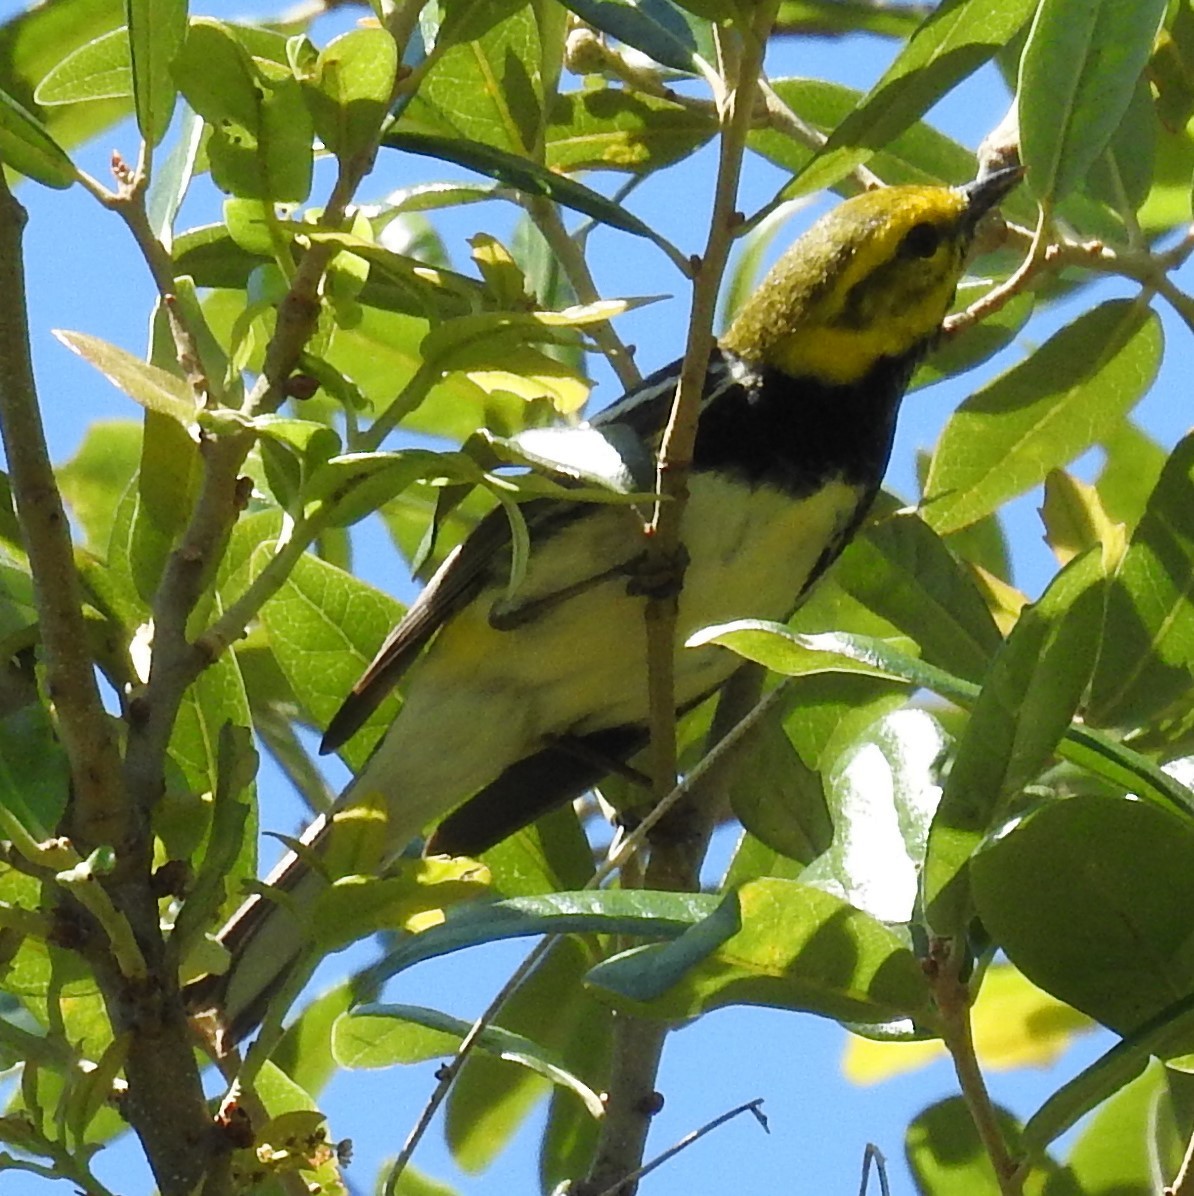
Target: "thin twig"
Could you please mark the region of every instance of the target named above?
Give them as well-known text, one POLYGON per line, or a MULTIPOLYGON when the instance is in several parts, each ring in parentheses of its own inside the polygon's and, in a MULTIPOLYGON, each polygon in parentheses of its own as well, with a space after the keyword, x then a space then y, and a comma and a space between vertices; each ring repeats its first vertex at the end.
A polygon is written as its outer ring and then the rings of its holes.
POLYGON ((968 985, 960 978, 965 953, 957 940, 937 940, 928 961, 930 985, 939 1016, 942 1039, 951 1056, 962 1093, 976 1130, 991 1163, 1002 1196, 1023 1196, 1023 1176, 1018 1163, 1011 1155, 986 1086, 974 1047, 970 1014, 970 996, 968 985))
POLYGON ((705 375, 712 344, 717 298, 733 239, 739 179, 757 81, 761 75, 765 45, 778 7, 778 0, 762 4, 743 40, 732 87, 727 92, 722 113, 723 128, 718 171, 706 247, 694 283, 689 330, 677 391, 660 449, 657 479, 658 502, 647 535, 645 578, 671 579, 671 585, 662 584, 647 602, 644 616, 647 639, 649 713, 652 761, 651 774, 656 798, 662 799, 673 789, 676 778, 674 652, 679 589, 682 582, 680 528, 684 510, 705 375))
POLYGON ((494 1021, 507 1001, 539 964, 555 944, 556 936, 547 936, 533 948, 472 1025, 449 1062, 441 1067, 437 1073, 437 1085, 427 1102, 387 1175, 384 1191, 385 1196, 395 1196, 398 1184, 418 1145, 482 1034, 494 1021))
MULTIPOLYGON (((589 305, 598 302, 601 297, 594 282, 585 257, 578 244, 567 231, 557 205, 542 197, 528 198, 528 212, 558 260, 581 304, 589 305)), ((641 374, 634 361, 632 354, 612 325, 606 321, 590 329, 593 339, 607 359, 625 390, 630 390, 641 381, 641 374)))
MULTIPOLYGON (((767 122, 771 128, 789 137, 797 143, 818 152, 828 140, 827 136, 799 117, 772 87, 766 78, 759 80, 759 91, 764 102, 767 122)), ((866 164, 858 164, 848 173, 859 185, 868 190, 883 186, 882 180, 866 164)))
POLYGON ((601 1192, 596 1196, 618 1196, 628 1183, 636 1182, 668 1161, 703 1137, 735 1118, 747 1112, 751 1112, 766 1132, 770 1132, 761 1108, 764 1099, 756 1098, 724 1113, 683 1137, 672 1146, 632 1173, 625 1176, 601 1192))
POLYGON ((864 1153, 863 1165, 859 1196, 866 1196, 868 1187, 870 1170, 873 1162, 879 1179, 881 1196, 890 1196, 889 1186, 886 1168, 886 1159, 878 1147, 872 1143, 867 1143, 864 1153))
POLYGON ((1004 282, 993 288, 963 312, 948 317, 943 326, 943 334, 947 337, 953 337, 998 311, 1026 288, 1040 270, 1046 266, 1052 247, 1049 242, 1052 226, 1046 211, 1042 208, 1029 250, 1019 267, 1004 282))

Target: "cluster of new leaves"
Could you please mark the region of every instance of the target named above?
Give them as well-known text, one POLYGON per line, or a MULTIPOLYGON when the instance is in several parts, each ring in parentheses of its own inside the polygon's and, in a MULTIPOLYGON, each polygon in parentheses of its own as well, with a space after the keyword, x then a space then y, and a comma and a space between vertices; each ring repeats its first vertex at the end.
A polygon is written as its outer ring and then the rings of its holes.
MULTIPOLYGON (((973 992, 1012 974, 997 952, 1046 993, 1063 1032, 1090 1018, 1122 1040, 1021 1125, 1002 1121, 1020 1172, 995 1179, 959 1100, 927 1109, 909 1129, 909 1161, 924 1193, 1032 1190, 1054 1196, 1148 1190, 1155 1161, 1172 1177, 1189 1131, 1183 1061, 1194 1045, 1194 972, 1185 895, 1194 885, 1194 798, 1186 787, 1194 713, 1194 437, 1163 448, 1131 421, 1163 355, 1158 295, 1193 329, 1194 305, 1173 279, 1186 254, 1194 164, 1194 14, 1187 0, 950 0, 922 11, 828 0, 786 0, 777 23, 790 34, 866 32, 894 39, 891 68, 866 96, 822 79, 771 77, 746 146, 791 176, 769 205, 748 216, 731 298, 749 287, 775 209, 828 186, 849 194, 867 181, 961 183, 975 175, 974 155, 920 119, 935 102, 991 60, 1010 80, 1027 183, 1003 208, 1012 231, 958 298, 959 312, 1011 278, 998 310, 943 342, 913 386, 964 373, 1011 343, 1035 312, 1111 273, 1132 281, 1133 296, 1093 303, 959 406, 926 459, 915 513, 889 500, 789 627, 731 624, 701 635, 783 677, 733 754, 728 794, 743 829, 725 874, 696 896, 592 887, 593 854, 576 811, 556 812, 485 855, 483 865, 430 862, 371 878, 369 818, 319 908, 316 953, 384 929, 390 949, 370 974, 315 1001, 252 1056, 245 1080, 266 1116, 234 1174, 246 1187, 300 1170, 327 1192, 344 1191, 317 1101, 333 1071, 452 1055, 468 1027, 432 1008, 354 1003, 418 962, 510 936, 563 936, 480 1039, 448 1102, 448 1138, 465 1166, 489 1163, 550 1083, 543 1184, 585 1175, 603 1112, 613 1011, 676 1021, 742 1002, 820 1015, 885 1041, 951 1037, 925 953, 944 942, 966 958, 973 992), (1043 526, 1059 570, 1034 602, 1014 586, 1000 508, 1043 484, 1043 526), (1064 1161, 1049 1156, 1052 1142, 1097 1105, 1102 1109, 1064 1161), (1090 485, 1063 471, 1094 447, 1104 462, 1090 485)), ((81 331, 60 338, 144 408, 142 419, 95 427, 57 479, 75 519, 88 651, 123 704, 113 718, 132 739, 171 600, 171 563, 200 531, 216 551, 181 622, 203 661, 176 700, 151 821, 154 864, 184 878, 160 899, 172 960, 185 978, 221 965, 209 937, 256 875, 256 741, 316 810, 331 799, 298 730, 324 726, 401 610, 353 575, 348 527, 377 516, 415 572, 441 556, 495 503, 511 520, 515 585, 527 544, 518 502, 541 494, 626 503, 644 481, 562 458, 573 450, 522 434, 578 412, 589 396, 585 352, 604 354, 625 382, 635 369, 608 321, 632 304, 598 296, 583 255, 594 223, 687 272, 690 258, 635 213, 631 186, 717 138, 733 39, 749 26, 747 0, 448 0, 375 6, 374 18, 319 45, 304 26, 231 24, 188 13, 185 0, 54 0, 0 28, 0 162, 48 187, 88 186, 67 150, 131 112, 144 146, 113 194, 162 293, 147 361, 81 331), (469 268, 453 269, 435 232, 436 213, 487 200, 519 206, 512 244, 478 231, 469 268), (415 182, 369 206, 355 194, 374 162, 398 154, 415 182), (221 220, 175 227, 191 189, 219 193, 221 220), (241 508, 212 511, 213 475, 231 460, 241 508)), ((113 863, 50 841, 67 808, 68 770, 38 670, 39 621, 25 537, 6 495, 0 507, 0 617, 7 667, 0 688, 0 827, 13 845, 0 872, 0 1052, 22 1075, 0 1127, 9 1165, 102 1191, 88 1160, 124 1126, 115 1103, 129 1046, 89 968, 47 911, 68 891, 109 931, 127 974, 140 966, 120 911, 92 895, 113 863)), ((683 768, 700 760, 712 712, 699 709, 679 727, 683 768)), ((359 766, 401 697, 384 704, 342 755, 359 766)))

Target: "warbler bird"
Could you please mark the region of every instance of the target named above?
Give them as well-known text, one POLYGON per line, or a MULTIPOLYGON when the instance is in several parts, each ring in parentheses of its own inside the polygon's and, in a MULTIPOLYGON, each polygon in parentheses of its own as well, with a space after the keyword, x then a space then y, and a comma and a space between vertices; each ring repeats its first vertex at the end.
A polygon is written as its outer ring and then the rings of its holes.
MULTIPOLYGON (((716 646, 684 648, 685 640, 705 626, 738 618, 787 620, 857 530, 879 488, 889 459, 899 404, 914 369, 935 338, 954 295, 977 223, 1020 179, 1014 167, 957 188, 901 185, 858 195, 825 215, 781 257, 713 350, 706 371, 681 538, 688 561, 678 602, 674 691, 678 710, 690 709, 725 683, 740 661, 716 646)), ((399 678, 406 676, 403 707, 366 764, 337 801, 337 811, 380 796, 388 812, 382 857, 391 860, 437 822, 428 849, 472 855, 600 781, 608 762, 624 760, 646 745, 648 709, 643 598, 633 583, 635 560, 642 551, 641 520, 626 506, 540 498, 523 506, 531 549, 516 594, 507 594, 512 550, 508 520, 496 511, 453 551, 383 645, 327 730, 322 748, 332 751, 352 736, 399 678)), ((302 835, 303 851, 288 855, 266 881, 286 894, 282 902, 261 894, 250 897, 221 933, 232 959, 227 974, 209 979, 205 993, 222 1015, 225 1037, 236 1041, 258 1023, 270 995, 287 976, 304 948, 303 914, 327 882, 312 865, 337 837, 335 818, 321 817, 302 835)), ((594 419, 593 427, 636 436, 656 450, 676 391, 680 361, 660 369, 594 419)))

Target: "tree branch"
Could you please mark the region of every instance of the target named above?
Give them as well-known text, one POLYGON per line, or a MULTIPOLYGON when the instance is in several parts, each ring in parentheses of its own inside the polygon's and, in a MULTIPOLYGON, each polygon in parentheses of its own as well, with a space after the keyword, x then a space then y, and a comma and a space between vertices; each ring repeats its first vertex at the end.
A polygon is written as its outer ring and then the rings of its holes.
MULTIPOLYGON (((676 787, 675 702, 675 646, 678 603, 683 567, 680 533, 720 285, 739 218, 736 210, 738 183, 768 36, 778 8, 778 0, 766 0, 755 12, 752 25, 736 40, 723 43, 733 59, 721 107, 722 136, 717 180, 706 248, 694 278, 692 309, 681 376, 660 451, 657 486, 660 497, 647 536, 644 572, 648 597, 644 617, 646 633, 652 785, 656 801, 665 801, 676 787)), ((615 1020, 612 1070, 606 1114, 592 1167, 577 1194, 601 1192, 617 1182, 622 1196, 634 1196, 638 1181, 622 1179, 641 1168, 650 1121, 660 1104, 654 1085, 668 1024, 622 1015, 615 1020)), ((699 871, 716 818, 717 789, 705 784, 676 803, 651 836, 651 855, 644 879, 645 887, 689 892, 699 886, 699 871)))
POLYGON ((0 175, 0 423, 18 516, 26 539, 44 651, 47 687, 58 717, 58 732, 70 763, 73 790, 69 834, 87 848, 124 842, 131 830, 119 783, 120 765, 115 741, 99 695, 82 612, 81 588, 75 567, 69 526, 55 479, 37 401, 30 351, 26 309, 22 235, 27 215, 0 175))

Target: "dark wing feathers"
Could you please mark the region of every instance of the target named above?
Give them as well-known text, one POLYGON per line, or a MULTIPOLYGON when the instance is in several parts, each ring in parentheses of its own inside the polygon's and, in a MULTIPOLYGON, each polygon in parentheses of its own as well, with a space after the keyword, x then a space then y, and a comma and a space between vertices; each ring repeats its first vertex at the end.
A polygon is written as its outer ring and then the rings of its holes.
POLYGON ((495 558, 501 558, 503 548, 510 543, 509 522, 500 507, 484 517, 470 535, 450 553, 387 638, 327 727, 320 746, 321 753, 333 752, 356 733, 394 686, 441 625, 476 596, 491 578, 495 558))
POLYGON ((649 736, 644 726, 624 725, 597 731, 573 741, 556 742, 507 767, 501 775, 448 816, 438 826, 427 841, 424 854, 477 855, 567 800, 575 800, 605 777, 616 763, 626 759, 645 746, 649 736))

